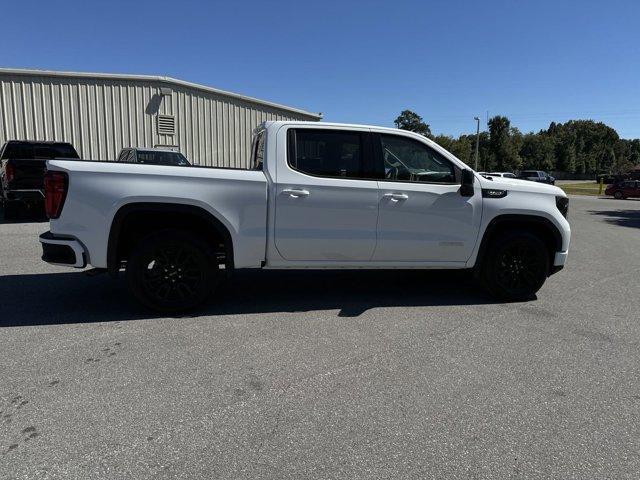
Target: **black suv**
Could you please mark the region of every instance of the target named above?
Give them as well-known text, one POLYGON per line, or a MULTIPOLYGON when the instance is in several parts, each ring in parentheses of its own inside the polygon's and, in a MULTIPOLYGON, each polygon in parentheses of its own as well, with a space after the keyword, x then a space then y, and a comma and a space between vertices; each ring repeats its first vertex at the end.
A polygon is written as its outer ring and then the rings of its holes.
POLYGON ((529 170, 525 170, 520 172, 517 178, 531 181, 553 185, 555 184, 555 178, 547 174, 546 172, 542 171, 529 170))
POLYGON ((17 217, 21 207, 27 207, 35 214, 44 215, 44 173, 46 165, 46 160, 57 158, 78 159, 78 155, 72 144, 60 142, 24 141, 10 140, 4 144, 0 151, 0 201, 4 207, 4 219, 13 219, 17 217))

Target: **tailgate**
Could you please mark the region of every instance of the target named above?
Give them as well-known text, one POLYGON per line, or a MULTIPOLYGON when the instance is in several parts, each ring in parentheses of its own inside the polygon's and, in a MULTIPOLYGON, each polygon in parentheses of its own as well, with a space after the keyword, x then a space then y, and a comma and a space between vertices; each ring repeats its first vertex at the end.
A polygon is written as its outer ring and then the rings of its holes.
POLYGON ((31 160, 11 159, 6 161, 7 163, 12 165, 13 169, 13 178, 8 184, 8 189, 14 190, 29 189, 34 189, 43 190, 44 186, 44 173, 46 166, 46 160, 43 159, 31 160))

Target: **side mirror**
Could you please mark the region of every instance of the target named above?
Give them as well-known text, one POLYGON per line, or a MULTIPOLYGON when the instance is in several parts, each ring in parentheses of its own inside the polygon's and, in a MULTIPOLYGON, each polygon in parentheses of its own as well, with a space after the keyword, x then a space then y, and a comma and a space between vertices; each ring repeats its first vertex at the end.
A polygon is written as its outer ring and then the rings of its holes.
POLYGON ((472 171, 468 169, 464 169, 462 172, 460 192, 460 195, 464 197, 470 197, 474 195, 474 185, 475 177, 472 171))

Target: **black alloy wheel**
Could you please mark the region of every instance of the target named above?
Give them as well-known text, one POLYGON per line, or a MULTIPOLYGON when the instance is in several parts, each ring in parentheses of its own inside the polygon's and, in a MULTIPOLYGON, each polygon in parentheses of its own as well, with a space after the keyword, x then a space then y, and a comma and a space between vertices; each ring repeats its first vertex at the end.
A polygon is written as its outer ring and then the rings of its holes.
POLYGON ((524 300, 532 298, 544 283, 548 275, 550 260, 549 253, 545 245, 538 237, 527 232, 514 232, 504 236, 491 244, 483 263, 481 276, 483 285, 490 293, 499 298, 510 300, 524 300))
POLYGON ((142 240, 133 250, 127 262, 127 277, 130 289, 136 298, 147 307, 166 313, 175 313, 192 309, 202 304, 214 290, 220 275, 214 253, 208 245, 194 235, 171 230, 165 230, 151 235, 142 240))

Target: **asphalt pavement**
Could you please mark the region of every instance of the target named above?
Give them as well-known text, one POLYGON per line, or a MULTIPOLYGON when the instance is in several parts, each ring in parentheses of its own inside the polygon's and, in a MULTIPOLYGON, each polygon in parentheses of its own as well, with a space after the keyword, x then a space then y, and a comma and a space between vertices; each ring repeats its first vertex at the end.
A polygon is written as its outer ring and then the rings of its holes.
POLYGON ((0 223, 0 478, 5 479, 219 479, 536 478, 589 479, 637 479, 640 468, 640 201, 571 197, 570 214, 573 236, 567 268, 549 279, 534 301, 500 304, 478 290, 464 273, 386 271, 304 272, 241 272, 224 287, 225 300, 210 303, 199 315, 180 318, 157 318, 131 301, 123 280, 87 274, 41 263, 37 235, 47 229, 47 223, 0 223))

